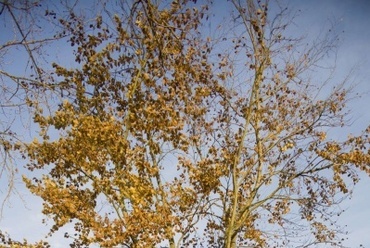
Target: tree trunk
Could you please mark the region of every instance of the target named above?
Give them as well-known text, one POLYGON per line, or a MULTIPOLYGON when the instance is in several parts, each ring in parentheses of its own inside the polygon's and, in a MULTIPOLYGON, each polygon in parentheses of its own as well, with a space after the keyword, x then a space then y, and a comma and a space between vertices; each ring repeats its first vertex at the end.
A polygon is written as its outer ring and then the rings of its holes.
POLYGON ((236 238, 237 236, 233 233, 230 231, 226 233, 224 248, 236 248, 236 238))

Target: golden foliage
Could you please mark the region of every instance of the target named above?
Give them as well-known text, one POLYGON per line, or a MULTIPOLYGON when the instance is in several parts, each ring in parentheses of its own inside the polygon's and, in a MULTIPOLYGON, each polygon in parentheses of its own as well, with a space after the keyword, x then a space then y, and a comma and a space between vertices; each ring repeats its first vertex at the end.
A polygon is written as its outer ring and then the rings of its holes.
POLYGON ((78 247, 96 243, 103 247, 113 247, 121 244, 131 247, 153 247, 167 240, 172 247, 191 244, 200 222, 205 222, 204 241, 211 246, 234 248, 241 243, 260 247, 289 247, 289 240, 281 234, 296 234, 295 228, 320 243, 341 244, 335 240, 337 231, 332 229, 332 206, 350 192, 349 185, 358 181, 357 171, 362 170, 370 174, 369 129, 359 136, 342 141, 329 139, 328 129, 343 126, 346 89, 336 87, 327 98, 320 98, 311 90, 314 85, 304 79, 318 55, 311 50, 306 51, 300 59, 295 58, 293 43, 281 36, 286 25, 271 26, 267 4, 257 1, 247 0, 245 6, 237 1, 231 1, 242 25, 243 35, 236 38, 223 37, 244 65, 233 64, 228 49, 216 50, 217 40, 201 37, 199 31, 208 6, 194 7, 187 1, 174 1, 165 7, 146 1, 133 1, 129 15, 100 16, 88 27, 73 14, 72 22, 60 21, 71 34, 70 44, 77 47, 75 59, 79 66, 69 69, 54 63, 55 72, 60 80, 53 88, 64 93, 57 108, 46 114, 47 108, 36 104, 34 122, 40 126, 41 136, 26 146, 23 151, 30 159, 29 170, 45 169, 46 173, 42 177, 24 178, 27 188, 44 200, 44 213, 52 217, 55 223, 52 233, 73 220, 77 236, 73 244, 78 247), (293 213, 300 221, 291 220, 293 213), (177 233, 180 239, 174 240, 177 233))

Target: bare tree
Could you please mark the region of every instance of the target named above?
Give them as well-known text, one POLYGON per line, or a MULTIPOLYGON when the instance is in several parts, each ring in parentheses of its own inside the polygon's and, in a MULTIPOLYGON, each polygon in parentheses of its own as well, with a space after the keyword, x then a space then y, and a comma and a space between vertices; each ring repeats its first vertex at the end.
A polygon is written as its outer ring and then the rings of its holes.
POLYGON ((30 139, 30 126, 32 105, 31 100, 46 104, 52 99, 44 93, 52 88, 52 79, 50 61, 50 56, 55 58, 50 49, 51 44, 55 44, 59 40, 69 36, 58 21, 72 11, 73 7, 67 3, 63 4, 64 8, 59 8, 47 1, 12 1, 4 0, 0 2, 0 23, 2 31, 2 37, 0 43, 0 133, 1 179, 8 182, 8 189, 3 189, 5 197, 2 202, 2 208, 13 190, 15 193, 17 189, 13 186, 18 167, 15 162, 20 159, 19 154, 16 152, 23 142, 30 139))

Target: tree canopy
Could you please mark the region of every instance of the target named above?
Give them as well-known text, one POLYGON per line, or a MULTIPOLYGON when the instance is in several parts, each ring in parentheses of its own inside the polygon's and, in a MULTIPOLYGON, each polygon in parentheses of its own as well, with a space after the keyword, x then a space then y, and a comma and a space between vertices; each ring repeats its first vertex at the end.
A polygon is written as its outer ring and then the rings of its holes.
MULTIPOLYGON (((47 101, 40 101, 40 94, 27 94, 24 100, 39 128, 39 135, 31 142, 17 143, 11 147, 26 158, 30 173, 22 177, 28 189, 43 200, 43 213, 53 219, 52 234, 68 223, 74 224, 74 232, 65 234, 74 247, 87 247, 92 244, 108 247, 156 247, 166 243, 170 248, 187 247, 199 243, 212 247, 234 248, 243 246, 264 247, 317 247, 321 244, 341 247, 340 227, 336 225, 336 216, 342 212, 334 207, 350 193, 351 185, 358 181, 358 172, 370 174, 369 127, 358 136, 348 136, 346 140, 335 139, 327 132, 334 128, 342 129, 346 122, 349 86, 341 82, 330 89, 313 77, 313 69, 335 45, 333 37, 327 36, 308 46, 301 37, 288 37, 286 30, 291 22, 284 8, 275 2, 247 0, 243 1, 233 0, 223 3, 232 14, 206 36, 206 31, 216 19, 212 14, 217 3, 182 0, 166 1, 146 1, 136 0, 100 4, 90 16, 79 15, 75 9, 70 9, 68 16, 58 19, 61 32, 54 39, 66 38, 73 49, 74 62, 71 67, 54 60, 47 78, 43 73, 46 69, 38 68, 40 75, 21 84, 48 95, 47 101)), ((4 244, 23 245, 2 235, 4 244)), ((2 2, 3 9, 10 8, 10 3, 2 2)))

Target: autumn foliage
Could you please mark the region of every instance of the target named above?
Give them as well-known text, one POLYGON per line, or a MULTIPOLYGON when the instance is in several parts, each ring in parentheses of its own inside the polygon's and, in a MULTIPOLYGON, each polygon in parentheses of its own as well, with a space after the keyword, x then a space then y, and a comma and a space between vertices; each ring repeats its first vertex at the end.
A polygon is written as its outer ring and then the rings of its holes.
POLYGON ((257 247, 317 247, 319 243, 341 246, 339 229, 335 224, 337 212, 335 206, 344 197, 350 193, 351 185, 358 182, 358 171, 370 172, 369 128, 358 136, 351 136, 344 140, 334 140, 328 133, 330 128, 341 128, 345 125, 347 90, 344 84, 338 84, 329 92, 323 93, 317 86, 323 82, 312 81, 310 70, 332 44, 328 39, 313 48, 300 46, 300 40, 285 37, 284 8, 278 16, 270 16, 269 5, 261 1, 229 1, 225 3, 235 16, 217 29, 224 29, 225 33, 208 37, 202 33, 211 20, 212 5, 184 0, 158 4, 154 1, 123 1, 120 11, 107 11, 90 21, 72 13, 69 21, 60 20, 74 50, 75 67, 71 68, 54 62, 55 76, 46 90, 55 94, 51 105, 44 105, 31 97, 27 100, 40 130, 40 136, 21 148, 22 152, 29 160, 28 167, 30 171, 42 171, 42 176, 24 176, 24 181, 32 193, 41 197, 44 201, 43 212, 54 221, 51 233, 68 224, 74 225, 75 233, 66 233, 66 238, 72 238, 73 247, 84 247, 94 243, 104 247, 156 247, 163 243, 173 247, 188 247, 198 242, 210 247, 235 248, 242 245, 257 247))

